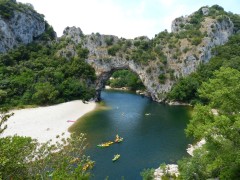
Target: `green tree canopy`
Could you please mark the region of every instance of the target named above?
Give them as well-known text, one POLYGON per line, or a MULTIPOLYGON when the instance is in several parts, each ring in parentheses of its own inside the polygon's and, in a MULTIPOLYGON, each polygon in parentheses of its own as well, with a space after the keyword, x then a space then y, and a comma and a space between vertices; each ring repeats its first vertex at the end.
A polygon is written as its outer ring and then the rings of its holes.
POLYGON ((240 107, 240 74, 238 70, 230 68, 225 68, 223 67, 219 69, 221 70, 215 72, 214 74, 214 78, 209 80, 208 82, 204 82, 199 90, 200 96, 200 97, 205 98, 210 102, 210 106, 211 108, 215 108, 224 113, 229 113, 233 114, 239 113, 240 107))
POLYGON ((197 140, 204 139, 206 140, 206 144, 198 150, 194 151, 194 156, 190 158, 186 158, 179 162, 181 177, 183 179, 205 179, 218 177, 221 179, 237 179, 240 175, 240 160, 239 156, 240 150, 240 107, 239 103, 240 85, 239 86, 240 78, 240 71, 230 68, 225 68, 221 67, 218 71, 214 72, 214 77, 207 82, 203 83, 199 89, 199 93, 200 97, 204 98, 208 101, 208 105, 197 105, 194 109, 193 116, 186 130, 187 135, 192 136, 197 140), (219 115, 214 115, 212 111, 213 107, 217 109, 219 115))
POLYGON ((77 99, 88 100, 95 96, 94 82, 96 78, 94 69, 88 64, 85 61, 88 55, 88 50, 79 45, 76 48, 76 52, 78 52, 78 56, 74 57, 59 57, 57 54, 62 43, 72 43, 67 40, 62 39, 61 41, 50 44, 49 43, 43 44, 32 43, 26 46, 22 46, 16 49, 10 51, 6 54, 0 54, 0 106, 11 106, 9 107, 35 104, 33 105, 41 105, 52 104, 77 99))

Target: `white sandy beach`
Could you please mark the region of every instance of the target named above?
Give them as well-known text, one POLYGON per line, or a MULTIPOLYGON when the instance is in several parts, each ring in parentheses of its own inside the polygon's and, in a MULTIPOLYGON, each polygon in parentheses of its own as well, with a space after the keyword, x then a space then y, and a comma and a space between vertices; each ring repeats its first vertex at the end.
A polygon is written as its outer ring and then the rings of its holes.
POLYGON ((70 135, 68 128, 75 122, 67 122, 70 121, 75 121, 82 116, 87 113, 93 110, 96 106, 96 102, 89 102, 86 104, 79 100, 63 103, 56 105, 44 107, 31 108, 27 109, 18 110, 10 111, 15 114, 7 120, 7 128, 0 137, 3 137, 11 135, 11 136, 16 134, 20 136, 26 136, 31 137, 38 140, 39 142, 43 143, 51 139, 55 142, 57 137, 55 136, 60 135, 64 132, 65 133, 64 137, 69 137, 70 135))

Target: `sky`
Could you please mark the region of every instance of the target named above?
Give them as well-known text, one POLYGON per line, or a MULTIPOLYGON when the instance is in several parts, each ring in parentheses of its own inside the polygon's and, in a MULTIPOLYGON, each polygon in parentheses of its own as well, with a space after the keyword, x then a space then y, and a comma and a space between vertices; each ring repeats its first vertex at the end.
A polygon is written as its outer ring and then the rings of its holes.
POLYGON ((171 30, 171 22, 176 18, 182 16, 189 15, 196 11, 201 7, 206 5, 210 6, 217 4, 223 7, 226 11, 230 11, 237 14, 240 14, 240 0, 16 0, 19 2, 32 4, 37 12, 44 15, 47 22, 53 27, 56 32, 58 37, 62 36, 63 31, 67 26, 72 27, 70 26, 80 27, 84 34, 98 33, 103 34, 109 34, 132 39, 139 36, 147 36, 152 39, 158 33, 166 29, 170 32, 171 30))

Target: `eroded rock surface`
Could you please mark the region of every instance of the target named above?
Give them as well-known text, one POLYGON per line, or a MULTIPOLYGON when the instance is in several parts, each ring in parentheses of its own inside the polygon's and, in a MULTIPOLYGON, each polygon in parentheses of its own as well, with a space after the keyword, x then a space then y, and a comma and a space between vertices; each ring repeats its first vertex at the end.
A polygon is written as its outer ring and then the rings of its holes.
POLYGON ((31 42, 45 31, 45 22, 43 16, 34 11, 32 6, 28 5, 29 7, 22 10, 16 10, 13 12, 13 16, 12 16, 8 19, 5 18, 1 16, 0 19, 0 53, 2 53, 7 52, 7 51, 16 47, 21 44, 27 44, 31 42))

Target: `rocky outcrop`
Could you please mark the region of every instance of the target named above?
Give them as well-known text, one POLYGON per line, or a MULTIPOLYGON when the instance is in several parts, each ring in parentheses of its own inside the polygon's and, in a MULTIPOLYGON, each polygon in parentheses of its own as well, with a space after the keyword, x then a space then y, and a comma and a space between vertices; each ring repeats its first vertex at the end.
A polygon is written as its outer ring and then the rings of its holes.
POLYGON ((65 28, 64 32, 63 33, 65 38, 69 38, 70 39, 75 43, 80 43, 81 39, 81 36, 82 38, 84 34, 83 33, 81 29, 74 26, 70 28, 70 27, 65 28))
MULTIPOLYGON (((217 46, 225 44, 228 40, 231 35, 233 35, 234 24, 232 22, 229 17, 225 16, 219 17, 219 19, 215 19, 210 16, 208 16, 209 12, 209 7, 204 7, 200 9, 205 19, 201 23, 200 32, 205 35, 201 41, 198 45, 193 45, 189 40, 185 38, 180 40, 180 49, 182 53, 181 55, 177 57, 177 61, 182 63, 176 63, 176 59, 169 56, 168 61, 171 65, 175 71, 175 74, 177 77, 189 75, 191 73, 195 71, 199 64, 204 62, 208 62, 212 55, 211 49, 217 46), (187 49, 187 53, 183 51, 187 49)), ((176 34, 186 31, 185 26, 190 25, 191 19, 194 15, 194 14, 188 16, 177 18, 172 22, 172 32, 176 34)), ((168 52, 170 50, 167 48, 165 48, 165 52, 168 52)), ((173 52, 174 54, 174 50, 171 50, 170 53, 173 52)))
POLYGON ((192 156, 193 156, 193 151, 200 148, 205 144, 206 144, 206 140, 204 139, 202 139, 202 140, 196 143, 195 145, 189 144, 189 147, 187 149, 187 153, 192 156))
POLYGON ((39 14, 33 10, 31 6, 30 5, 27 9, 26 7, 24 11, 14 10, 13 15, 10 19, 3 18, 5 17, 0 17, 0 53, 6 52, 7 51, 21 44, 27 44, 31 42, 45 31, 45 22, 43 17, 39 14))
POLYGON ((189 18, 188 16, 184 16, 186 17, 180 16, 182 17, 179 17, 173 20, 171 26, 171 31, 174 33, 176 33, 182 30, 182 27, 180 26, 182 26, 188 22, 189 18))
POLYGON ((203 28, 206 29, 207 33, 208 36, 203 38, 203 46, 201 47, 199 47, 199 49, 202 53, 200 55, 200 60, 207 62, 212 56, 211 51, 212 48, 216 46, 225 44, 233 33, 234 24, 232 22, 228 17, 225 17, 225 18, 219 21, 218 20, 214 20, 210 18, 207 18, 205 19, 205 23, 203 23, 203 28))
POLYGON ((201 9, 204 16, 205 16, 209 14, 209 8, 208 7, 204 7, 201 9))
POLYGON ((168 175, 166 176, 170 179, 174 179, 179 176, 178 165, 174 164, 167 164, 166 167, 162 168, 163 167, 160 167, 156 169, 155 168, 154 175, 154 180, 160 180, 164 179, 161 177, 168 175), (173 177, 175 178, 170 178, 173 177))

